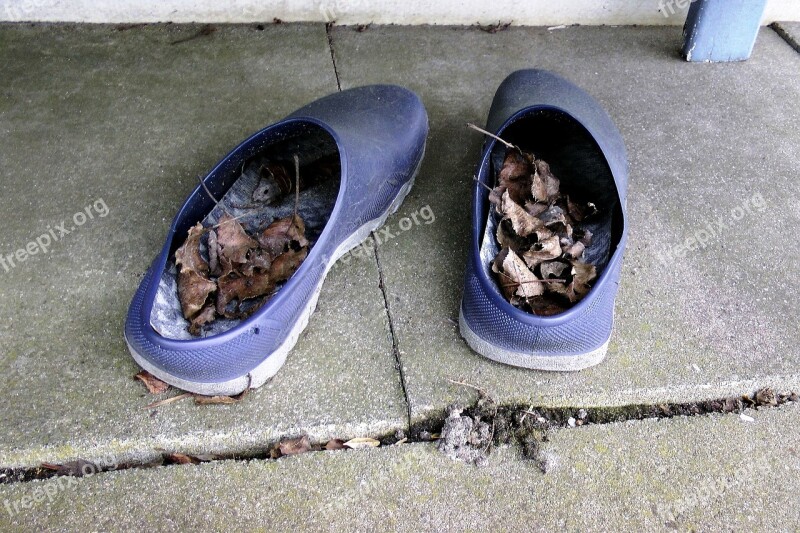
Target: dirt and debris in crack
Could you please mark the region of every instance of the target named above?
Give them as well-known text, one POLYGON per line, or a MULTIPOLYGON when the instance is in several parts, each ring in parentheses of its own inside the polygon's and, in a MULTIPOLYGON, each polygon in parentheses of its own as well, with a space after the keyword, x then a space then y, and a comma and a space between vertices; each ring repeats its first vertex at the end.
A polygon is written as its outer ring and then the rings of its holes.
POLYGON ((196 465, 209 462, 227 460, 242 461, 265 460, 273 460, 311 452, 348 451, 402 445, 409 442, 405 432, 401 429, 394 433, 385 435, 378 439, 369 437, 357 437, 346 440, 335 438, 320 442, 314 442, 305 434, 295 437, 287 437, 264 448, 240 453, 203 453, 170 451, 162 448, 155 448, 161 454, 144 462, 121 462, 113 464, 102 462, 95 463, 84 459, 79 459, 60 464, 50 463, 43 463, 35 467, 0 468, 0 485, 48 479, 60 476, 83 477, 100 473, 139 468, 143 469, 174 465, 196 465))
MULTIPOLYGON (((769 388, 764 388, 751 395, 735 396, 723 399, 677 404, 636 405, 613 408, 537 408, 533 406, 499 406, 483 388, 450 379, 451 383, 475 389, 479 398, 473 406, 465 408, 454 406, 449 407, 437 446, 440 451, 450 458, 479 466, 484 465, 493 447, 500 445, 517 445, 525 458, 533 461, 544 474, 551 466, 546 455, 542 453, 541 444, 548 441, 548 432, 555 429, 655 418, 669 418, 679 416, 694 416, 716 413, 739 413, 749 408, 769 408, 800 400, 797 392, 777 393, 769 388)), ((429 431, 418 431, 418 440, 428 440, 423 437, 431 435, 429 431)))
MULTIPOLYGON (((479 395, 477 402, 469 408, 453 407, 449 409, 441 433, 416 429, 409 438, 403 430, 376 439, 365 437, 344 440, 335 438, 319 443, 313 443, 305 436, 284 439, 264 449, 247 453, 201 454, 162 451, 161 456, 144 462, 123 462, 111 465, 97 464, 85 459, 78 459, 60 464, 44 463, 34 467, 0 468, 0 485, 46 479, 59 476, 81 477, 103 472, 181 464, 195 464, 223 460, 237 460, 242 461, 276 459, 301 453, 321 451, 334 451, 384 447, 409 443, 438 441, 437 447, 449 456, 476 465, 484 465, 493 447, 505 444, 518 445, 524 458, 532 460, 545 474, 550 468, 549 459, 542 452, 542 444, 548 442, 548 430, 653 418, 668 418, 676 416, 693 416, 715 413, 740 413, 746 409, 767 409, 790 403, 800 402, 800 396, 796 392, 778 393, 769 388, 764 388, 751 395, 735 396, 723 399, 681 404, 637 405, 614 408, 539 408, 520 406, 499 406, 483 389, 464 383, 451 381, 477 390, 479 395)), ((426 421, 426 425, 431 428, 435 421, 426 421)), ((792 448, 792 454, 800 454, 792 448)))
POLYGON ((445 421, 437 446, 440 451, 452 459, 481 466, 485 464, 492 442, 492 425, 481 419, 480 414, 464 415, 462 409, 456 406, 448 408, 448 416, 445 421))
POLYGON ((493 34, 504 31, 511 26, 512 22, 505 22, 499 21, 495 24, 483 25, 479 23, 476 24, 478 29, 486 33, 493 34))
POLYGON ((176 45, 188 42, 197 39, 204 37, 210 36, 217 31, 217 27, 211 24, 205 24, 199 31, 193 35, 170 42, 170 45, 176 45))

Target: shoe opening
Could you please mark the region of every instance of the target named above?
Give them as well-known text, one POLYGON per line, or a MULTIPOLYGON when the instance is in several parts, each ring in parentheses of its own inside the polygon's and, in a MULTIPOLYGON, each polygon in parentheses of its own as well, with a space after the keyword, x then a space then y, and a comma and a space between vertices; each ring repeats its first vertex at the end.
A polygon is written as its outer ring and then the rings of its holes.
POLYGON ((151 327, 163 337, 184 340, 214 336, 234 328, 274 297, 288 281, 286 275, 275 275, 274 268, 281 253, 294 254, 291 258, 296 269, 320 237, 332 213, 339 191, 341 179, 340 157, 335 140, 326 130, 312 123, 295 123, 277 133, 258 135, 234 157, 237 161, 224 164, 206 182, 219 204, 209 203, 207 209, 183 224, 187 229, 199 222, 203 226, 199 238, 199 262, 204 264, 201 282, 207 288, 200 297, 202 309, 189 314, 188 319, 179 292, 181 265, 176 263, 176 253, 187 241, 187 231, 179 231, 171 245, 169 257, 162 273, 150 318, 151 327), (277 228, 280 221, 294 221, 295 208, 304 228, 303 239, 287 241, 285 249, 272 249, 263 237, 268 227, 277 228), (221 222, 230 228, 241 226, 246 235, 238 237, 249 244, 241 245, 238 259, 245 263, 230 262, 220 247, 221 222), (299 199, 296 206, 297 182, 295 168, 295 155, 299 162, 299 199), (255 290, 235 290, 244 284, 262 287, 255 290), (197 319, 203 311, 207 319, 197 319))
MULTIPOLYGON (((573 227, 566 225, 571 236, 565 241, 564 232, 560 232, 564 255, 552 259, 571 269, 566 251, 572 240, 572 230, 579 227, 580 235, 590 234, 579 260, 596 268, 595 280, 599 279, 620 243, 623 233, 623 212, 614 178, 607 161, 597 143, 582 125, 566 113, 552 109, 534 109, 518 118, 499 133, 501 138, 548 164, 551 172, 558 179, 563 211, 567 211, 565 196, 576 205, 597 207, 595 212, 573 227)), ((493 263, 501 251, 497 236, 502 217, 490 202, 485 202, 485 225, 480 254, 485 274, 492 280, 504 274, 492 272, 493 263)), ((583 296, 576 299, 575 293, 552 295, 549 289, 543 297, 534 301, 527 299, 524 303, 516 296, 507 295, 505 299, 518 307, 540 315, 558 314, 575 305, 583 296), (546 301, 550 295, 554 302, 546 301)), ((486 186, 496 187, 508 152, 513 149, 496 142, 490 158, 486 186)), ((543 265, 533 266, 528 257, 524 260, 538 279, 548 279, 547 275, 539 272, 543 265)), ((520 246, 524 252, 536 238, 532 237, 520 246)), ((566 274, 565 290, 572 278, 566 274)), ((522 205, 528 211, 535 214, 536 209, 522 205)), ((567 212, 567 220, 573 223, 567 212)), ((501 295, 501 287, 495 287, 501 295)))

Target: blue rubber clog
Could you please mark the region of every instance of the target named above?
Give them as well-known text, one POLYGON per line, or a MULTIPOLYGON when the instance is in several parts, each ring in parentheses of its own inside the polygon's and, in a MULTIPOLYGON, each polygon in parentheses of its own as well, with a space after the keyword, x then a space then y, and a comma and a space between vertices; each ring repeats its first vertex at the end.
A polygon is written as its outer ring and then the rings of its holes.
POLYGON ((601 211, 592 224, 593 241, 585 253, 585 260, 597 267, 598 276, 588 294, 571 308, 552 316, 537 316, 514 307, 504 299, 491 272, 491 262, 498 250, 493 228, 494 221, 486 187, 493 187, 507 148, 493 138, 485 143, 473 193, 473 227, 460 314, 460 332, 471 348, 487 358, 514 366, 551 371, 575 371, 598 364, 604 359, 612 332, 614 309, 627 235, 626 208, 628 166, 623 138, 609 116, 591 96, 570 82, 552 73, 539 70, 520 70, 505 79, 496 92, 487 121, 487 130, 548 162, 564 189, 594 203, 601 211))
POLYGON ((196 187, 175 217, 162 250, 147 272, 130 305, 124 332, 131 354, 140 366, 164 381, 185 390, 206 395, 232 395, 261 385, 279 370, 313 312, 324 278, 337 259, 369 236, 397 209, 411 188, 423 157, 428 129, 428 118, 422 103, 414 93, 398 86, 376 85, 347 90, 322 98, 300 109, 283 120, 256 133, 233 150, 203 179, 204 187, 196 187), (301 191, 299 212, 306 221, 307 238, 311 243, 307 258, 272 298, 250 316, 239 320, 224 320, 198 338, 189 335, 177 300, 174 254, 187 238, 187 231, 201 221, 206 229, 218 221, 222 210, 241 219, 243 227, 262 228, 271 221, 291 213, 294 206, 294 193, 287 201, 249 214, 251 197, 261 192, 256 171, 266 158, 291 158, 296 154, 300 163, 328 158, 336 162, 336 175, 301 191))

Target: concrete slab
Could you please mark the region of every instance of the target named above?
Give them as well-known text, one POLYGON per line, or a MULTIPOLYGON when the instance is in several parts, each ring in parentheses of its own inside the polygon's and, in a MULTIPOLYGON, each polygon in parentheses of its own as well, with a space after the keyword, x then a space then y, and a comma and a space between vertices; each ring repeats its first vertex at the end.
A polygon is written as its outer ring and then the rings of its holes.
POLYGON ((0 253, 9 254, 27 246, 38 253, 6 270, 0 266, 0 400, 6 407, 0 415, 0 466, 21 466, 83 458, 113 457, 120 461, 146 459, 164 449, 239 453, 291 433, 306 432, 319 439, 391 432, 407 424, 407 412, 395 364, 374 255, 354 258, 346 265, 336 265, 327 281, 309 328, 276 378, 237 405, 201 407, 188 400, 151 411, 142 407, 169 394, 152 397, 132 377, 138 370, 125 348, 122 331, 128 303, 142 275, 160 247, 172 217, 200 175, 248 135, 307 102, 336 90, 336 82, 323 25, 269 25, 261 32, 256 26, 218 27, 213 33, 173 45, 169 43, 197 35, 202 27, 168 25, 122 29, 111 26, 50 26, 4 25, 0 27, 0 192, 5 205, 0 253), (68 227, 83 224, 41 253, 31 243, 64 221, 68 227))
POLYGON ((456 531, 492 529, 507 531, 599 530, 790 530, 800 524, 800 450, 796 444, 800 436, 800 410, 796 404, 768 411, 748 412, 755 420, 749 423, 734 415, 647 421, 593 426, 553 432, 542 450, 549 465, 544 475, 533 461, 521 459, 515 447, 493 451, 486 467, 480 468, 449 460, 429 444, 402 445, 365 451, 318 452, 274 461, 227 462, 114 472, 80 479, 64 478, 0 486, 0 524, 5 532, 56 529, 67 531, 98 530, 207 530, 238 529, 356 531, 371 530, 379 523, 383 529, 402 531, 456 531))
POLYGON ((775 22, 772 26, 779 35, 780 35, 796 50, 800 53, 800 22, 775 22))
POLYGON ((372 27, 364 31, 339 26, 332 34, 338 70, 344 88, 377 81, 404 84, 420 93, 431 115, 432 132, 426 161, 413 192, 393 222, 429 204, 436 216, 436 224, 420 225, 380 248, 379 252, 414 423, 454 401, 468 401, 474 392, 447 382, 448 377, 482 386, 500 402, 571 406, 694 401, 753 391, 766 384, 782 391, 800 386, 796 291, 800 290, 799 250, 778 243, 793 242, 798 218, 800 155, 797 151, 800 111, 800 58, 772 29, 763 29, 750 62, 733 65, 690 65, 678 59, 681 36, 679 28, 513 28, 490 35, 474 28, 372 27), (490 362, 471 352, 460 338, 456 326, 468 236, 471 181, 483 138, 465 129, 464 122, 484 123, 495 88, 512 70, 533 67, 553 69, 587 89, 607 108, 626 138, 631 165, 629 201, 631 236, 619 293, 616 329, 606 363, 578 374, 559 374, 520 370, 490 362), (681 257, 666 255, 701 230, 718 229, 705 247, 681 257))

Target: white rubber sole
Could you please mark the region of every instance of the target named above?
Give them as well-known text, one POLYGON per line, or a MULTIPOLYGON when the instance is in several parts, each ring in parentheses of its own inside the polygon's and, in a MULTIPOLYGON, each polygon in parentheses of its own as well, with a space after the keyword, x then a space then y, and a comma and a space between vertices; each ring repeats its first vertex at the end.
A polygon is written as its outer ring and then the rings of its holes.
POLYGON ((478 336, 469 326, 460 309, 459 314, 459 327, 461 335, 472 349, 482 356, 501 363, 517 367, 547 371, 555 371, 568 372, 579 371, 597 365, 603 361, 606 355, 610 339, 597 349, 588 353, 575 355, 539 355, 508 350, 492 344, 478 336))
POLYGON ((230 396, 238 394, 249 388, 257 388, 276 374, 285 363, 288 354, 296 344, 300 335, 308 325, 310 317, 315 309, 322 286, 332 266, 344 255, 367 239, 372 232, 383 226, 388 218, 397 211, 411 190, 424 159, 424 148, 422 156, 411 178, 401 189, 386 212, 378 218, 362 226, 357 230, 336 249, 310 299, 284 342, 261 363, 247 374, 224 382, 213 383, 189 381, 174 376, 156 367, 135 351, 126 338, 126 343, 133 358, 143 369, 163 381, 183 390, 207 396, 219 395, 230 396))

